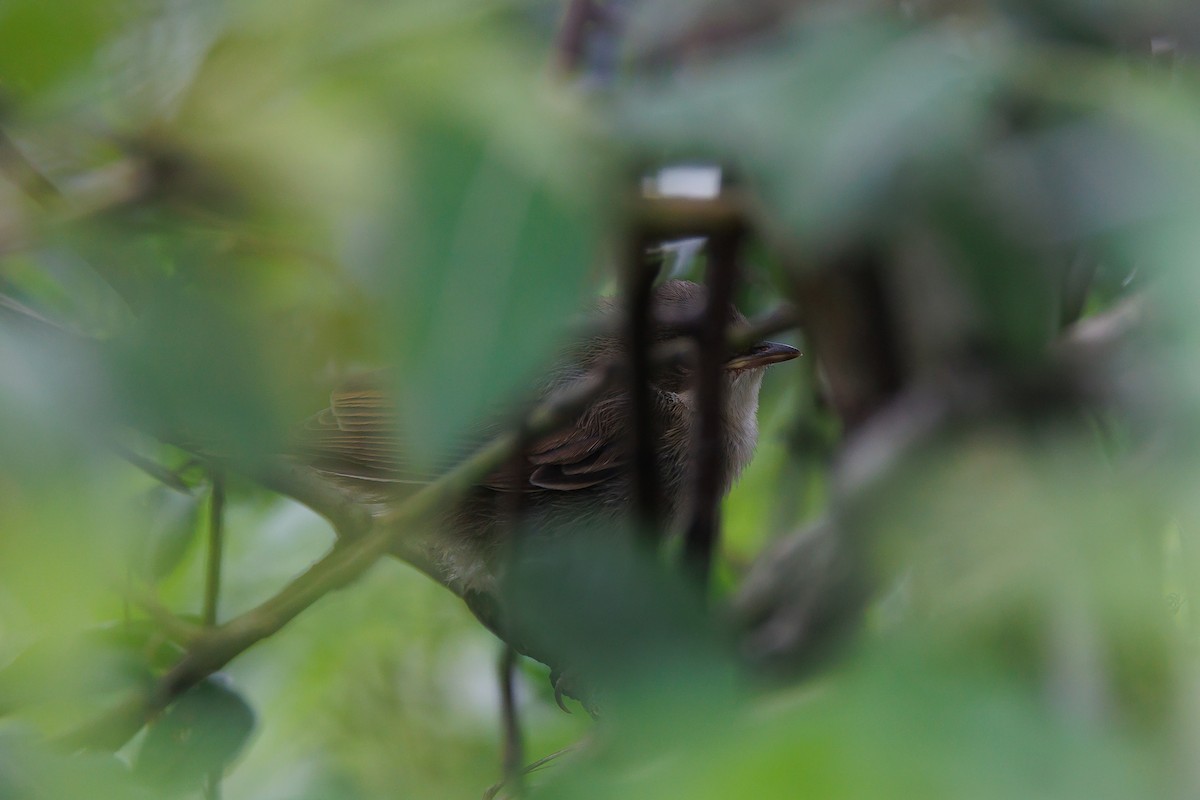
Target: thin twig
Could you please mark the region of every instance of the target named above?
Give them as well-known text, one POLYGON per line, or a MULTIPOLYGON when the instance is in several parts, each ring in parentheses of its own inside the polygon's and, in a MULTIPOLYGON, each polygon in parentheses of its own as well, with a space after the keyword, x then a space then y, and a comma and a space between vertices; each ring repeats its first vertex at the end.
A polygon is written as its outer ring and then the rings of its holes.
POLYGON ((185 494, 192 494, 192 489, 177 471, 170 470, 157 462, 140 454, 117 442, 110 442, 109 447, 121 458, 170 488, 185 494))
POLYGON ((205 626, 213 627, 217 625, 219 594, 221 577, 224 529, 225 488, 223 476, 219 470, 213 470, 209 514, 208 547, 202 619, 205 626))
MULTIPOLYGON (((528 775, 542 768, 561 757, 580 748, 583 742, 576 742, 537 760, 524 767, 521 771, 523 775, 528 775)), ((507 785, 506 781, 501 781, 494 784, 483 793, 482 800, 494 800, 502 789, 507 785)))
POLYGON ((169 640, 185 648, 191 647, 205 631, 202 627, 177 616, 161 604, 157 598, 148 588, 129 588, 126 593, 128 600, 149 617, 169 640))
POLYGON ((0 313, 4 318, 16 321, 22 324, 30 325, 43 333, 48 333, 58 337, 64 337, 74 340, 95 342, 86 337, 49 318, 9 295, 0 293, 0 313))
MULTIPOLYGON (((220 469, 213 469, 211 477, 211 489, 209 513, 207 564, 202 618, 205 626, 211 628, 217 625, 224 543, 225 487, 224 477, 220 469)), ((209 772, 205 779, 203 788, 205 800, 220 800, 223 771, 219 767, 209 772)))

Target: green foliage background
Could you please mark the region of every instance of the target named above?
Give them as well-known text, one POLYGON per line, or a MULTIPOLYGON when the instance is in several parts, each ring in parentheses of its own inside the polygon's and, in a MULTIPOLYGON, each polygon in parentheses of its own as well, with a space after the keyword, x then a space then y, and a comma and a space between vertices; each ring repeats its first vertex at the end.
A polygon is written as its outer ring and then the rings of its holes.
MULTIPOLYGON (((1185 2, 602 2, 621 16, 611 75, 603 50, 588 51, 578 71, 554 72, 561 5, 545 1, 6 0, 0 11, 0 295, 102 345, 90 348, 16 318, 0 318, 0 798, 189 797, 215 769, 225 798, 309 800, 477 796, 500 776, 495 641, 448 591, 393 560, 329 596, 180 701, 114 755, 76 752, 59 738, 157 677, 180 655, 169 634, 125 596, 129 586, 151 586, 163 607, 193 619, 203 603, 207 473, 157 436, 249 457, 280 452, 289 428, 324 405, 329 388, 358 368, 392 365, 406 443, 432 464, 480 414, 528 384, 590 298, 616 283, 635 175, 668 163, 720 162, 758 203, 762 228, 746 254, 745 309, 804 298, 800 286, 864 243, 886 254, 897 336, 915 386, 988 368, 1021 386, 1064 371, 1050 345, 1071 321, 1062 276, 1090 264, 1085 316, 1136 303, 1141 326, 1081 379, 1104 388, 1100 410, 1041 402, 1017 414, 992 399, 883 465, 844 459, 842 426, 820 392, 831 366, 820 351, 771 372, 764 387, 759 455, 726 503, 719 592, 726 597, 769 543, 827 515, 861 546, 878 591, 852 641, 804 674, 772 679, 732 665, 737 647, 683 634, 667 644, 632 641, 629 695, 601 722, 559 712, 541 666, 523 664, 519 690, 529 758, 584 744, 531 776, 532 796, 574 798, 1192 797, 1200 789, 1195 618, 1200 322, 1200 86, 1194 56, 1200 20, 1185 2), (179 471, 192 493, 175 492, 117 457, 114 441, 179 471), (689 31, 744 30, 727 41, 688 40, 689 31)), ((232 475, 219 617, 227 620, 271 596, 330 547, 333 533, 316 514, 232 475)))

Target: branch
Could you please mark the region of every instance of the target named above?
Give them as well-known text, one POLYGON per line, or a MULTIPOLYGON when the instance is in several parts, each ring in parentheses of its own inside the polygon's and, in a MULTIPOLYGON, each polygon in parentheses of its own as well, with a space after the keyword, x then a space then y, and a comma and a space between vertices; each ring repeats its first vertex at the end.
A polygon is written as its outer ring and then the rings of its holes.
POLYGON ((191 647, 198 638, 203 630, 201 626, 178 617, 160 603, 156 595, 144 585, 126 588, 126 594, 130 601, 144 612, 170 641, 185 648, 191 647))
POLYGON ((270 490, 299 502, 328 521, 340 539, 353 539, 362 535, 373 524, 369 511, 348 492, 340 488, 311 470, 291 460, 281 459, 269 460, 250 466, 226 461, 227 466, 238 471, 270 490))
POLYGON ((742 190, 728 190, 716 198, 699 199, 668 197, 639 197, 634 203, 634 217, 649 239, 672 239, 713 235, 733 232, 749 226, 761 216, 761 212, 752 196, 742 190))
POLYGON ((192 488, 182 477, 180 473, 186 470, 174 471, 167 468, 157 462, 138 453, 116 441, 108 441, 109 448, 125 461, 167 486, 181 493, 192 494, 192 488))
POLYGON ((208 546, 202 618, 205 626, 212 627, 217 624, 222 564, 224 545, 224 520, 226 497, 224 477, 220 469, 213 469, 211 475, 211 488, 208 527, 208 546))
POLYGON ((624 354, 629 372, 629 398, 631 409, 631 432, 633 463, 634 510, 640 531, 652 539, 658 535, 659 523, 660 493, 656 443, 659 433, 655 428, 652 411, 651 382, 653 333, 652 328, 652 307, 657 270, 647 268, 645 253, 650 239, 642 229, 635 227, 630 233, 623 267, 624 323, 624 354))
POLYGON ((700 354, 697 393, 698 427, 695 434, 693 451, 696 465, 690 517, 684 540, 685 568, 692 570, 702 592, 706 592, 718 537, 718 510, 723 491, 722 480, 725 456, 721 446, 724 398, 725 333, 737 280, 737 255, 741 236, 735 231, 711 237, 709 243, 708 296, 704 320, 698 331, 696 341, 700 354))

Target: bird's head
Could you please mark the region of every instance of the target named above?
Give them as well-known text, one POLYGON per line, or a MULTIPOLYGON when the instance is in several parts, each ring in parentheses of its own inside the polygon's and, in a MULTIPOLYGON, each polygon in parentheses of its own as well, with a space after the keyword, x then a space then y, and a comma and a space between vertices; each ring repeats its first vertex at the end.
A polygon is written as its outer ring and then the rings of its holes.
MULTIPOLYGON (((699 360, 695 348, 686 345, 702 323, 707 301, 707 291, 704 286, 690 281, 674 280, 662 284, 655 289, 651 305, 652 325, 652 344, 669 348, 677 342, 679 346, 676 356, 654 366, 650 380, 656 389, 689 399, 696 386, 699 360)), ((755 403, 763 372, 767 366, 792 359, 799 355, 799 351, 786 344, 763 341, 730 356, 724 363, 724 372, 727 379, 727 396, 731 403, 755 403)), ((597 355, 620 349, 620 340, 610 335, 594 342, 592 348, 597 355)), ((731 306, 728 313, 728 322, 735 326, 747 324, 746 318, 737 308, 731 306)), ((620 304, 610 300, 601 307, 602 315, 609 317, 622 313, 620 304)))

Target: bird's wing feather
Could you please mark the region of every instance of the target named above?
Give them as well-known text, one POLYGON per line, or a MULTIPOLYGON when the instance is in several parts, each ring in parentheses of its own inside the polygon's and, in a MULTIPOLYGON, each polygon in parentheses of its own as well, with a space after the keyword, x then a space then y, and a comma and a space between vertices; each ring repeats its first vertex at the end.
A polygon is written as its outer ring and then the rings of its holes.
MULTIPOLYGON (((463 438, 463 444, 442 463, 424 467, 405 458, 394 404, 382 390, 360 384, 332 394, 330 407, 308 419, 298 450, 315 469, 332 475, 364 481, 403 484, 421 484, 431 482, 486 442, 495 430, 476 430, 463 438)), ((614 396, 594 405, 572 425, 535 441, 526 449, 520 470, 510 465, 489 475, 480 485, 498 491, 569 491, 593 487, 615 477, 627 463, 624 435, 613 432, 613 426, 597 424, 600 413, 613 413, 621 398, 614 396)))
POLYGON ((604 418, 619 413, 624 401, 624 394, 618 391, 596 401, 571 425, 532 442, 524 452, 523 475, 517 475, 512 467, 491 476, 482 484, 499 491, 572 491, 594 487, 612 479, 624 469, 628 450, 622 427, 603 423, 604 418))

